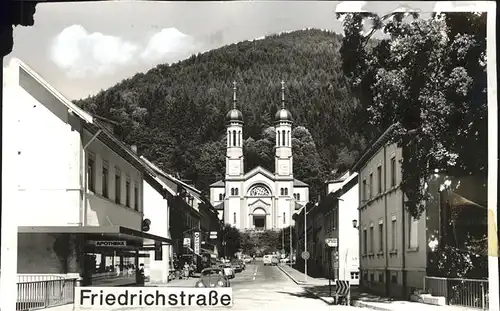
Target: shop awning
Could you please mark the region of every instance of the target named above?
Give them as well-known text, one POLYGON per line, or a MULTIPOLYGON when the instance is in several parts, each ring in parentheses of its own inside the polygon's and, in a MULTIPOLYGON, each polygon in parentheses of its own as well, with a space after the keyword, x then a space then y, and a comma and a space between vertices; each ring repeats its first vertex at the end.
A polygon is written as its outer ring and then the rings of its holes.
POLYGON ((163 237, 121 226, 18 226, 18 233, 43 233, 80 234, 84 235, 91 240, 127 240, 131 241, 142 242, 142 244, 155 245, 155 243, 159 243, 171 245, 171 239, 163 237))

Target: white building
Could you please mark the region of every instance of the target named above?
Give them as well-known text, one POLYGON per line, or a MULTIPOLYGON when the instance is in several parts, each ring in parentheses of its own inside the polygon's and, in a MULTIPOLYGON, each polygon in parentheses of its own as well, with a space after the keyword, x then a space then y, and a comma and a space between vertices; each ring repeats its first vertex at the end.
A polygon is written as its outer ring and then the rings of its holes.
POLYGON ((243 115, 236 107, 236 87, 234 87, 233 109, 227 114, 227 147, 225 179, 214 183, 210 187, 210 195, 212 204, 219 210, 221 219, 239 229, 254 229, 258 230, 283 228, 289 226, 292 222, 292 215, 298 203, 305 204, 309 199, 309 186, 293 177, 293 160, 291 140, 292 122, 293 124, 291 113, 285 108, 284 99, 284 82, 282 82, 282 107, 275 116, 276 138, 275 173, 271 172, 259 166, 247 172, 244 168, 243 139, 243 115))
MULTIPOLYGON (((338 270, 338 278, 341 280, 348 280, 353 285, 359 285, 359 233, 357 229, 352 226, 353 220, 358 220, 359 191, 358 186, 357 173, 347 172, 340 179, 327 183, 329 196, 338 198, 337 205, 337 217, 338 221, 337 228, 338 232, 334 235, 338 236, 338 258, 336 258, 338 270)), ((327 236, 330 235, 327 228, 327 236)), ((330 229, 334 231, 335 227, 330 229)))
MULTIPOLYGON (((165 228, 157 230, 160 235, 143 232, 143 225, 145 176, 149 174, 155 175, 133 150, 116 139, 106 124, 73 104, 30 68, 19 60, 13 59, 9 67, 4 71, 3 108, 3 159, 2 186, 3 197, 2 238, 2 267, 13 267, 2 271, 2 298, 9 300, 5 309, 13 310, 10 287, 15 287, 15 273, 73 275, 81 275, 83 284, 99 284, 109 269, 123 271, 126 265, 137 265, 145 244, 170 243, 165 228), (109 247, 101 245, 100 241, 119 241, 126 245, 109 247)), ((136 283, 137 279, 129 274, 115 280, 111 284, 136 283)), ((169 222, 157 222, 165 227, 169 222)))

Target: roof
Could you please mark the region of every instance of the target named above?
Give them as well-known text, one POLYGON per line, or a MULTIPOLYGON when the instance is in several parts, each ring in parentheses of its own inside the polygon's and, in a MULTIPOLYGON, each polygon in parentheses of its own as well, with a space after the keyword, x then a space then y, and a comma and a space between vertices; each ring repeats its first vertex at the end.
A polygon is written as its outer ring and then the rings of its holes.
POLYGON ((218 204, 213 207, 217 210, 223 210, 224 208, 224 203, 222 202, 218 204))
POLYGON ((87 112, 80 108, 69 100, 59 92, 37 73, 31 68, 19 59, 15 58, 11 58, 11 64, 16 64, 20 70, 21 69, 29 75, 46 89, 50 93, 64 105, 83 120, 89 123, 93 123, 94 118, 87 112))
POLYGON ((20 60, 13 57, 11 64, 17 65, 20 70, 22 70, 36 81, 62 104, 67 107, 69 111, 84 121, 84 128, 93 134, 105 134, 96 138, 101 141, 135 167, 140 170, 145 171, 151 174, 153 173, 145 163, 140 159, 138 155, 112 134, 104 123, 73 103, 54 88, 45 80, 31 68, 20 60))
POLYGON ((395 123, 390 126, 374 143, 370 145, 358 159, 356 163, 352 167, 351 171, 359 171, 373 156, 378 150, 388 142, 391 137, 391 135, 397 127, 399 123, 395 123))
POLYGON ((306 187, 310 186, 308 184, 301 181, 297 179, 294 179, 294 183, 293 186, 296 187, 306 187))
POLYGON ((225 184, 223 180, 218 180, 220 181, 217 181, 209 185, 211 186, 208 187, 225 187, 225 184))

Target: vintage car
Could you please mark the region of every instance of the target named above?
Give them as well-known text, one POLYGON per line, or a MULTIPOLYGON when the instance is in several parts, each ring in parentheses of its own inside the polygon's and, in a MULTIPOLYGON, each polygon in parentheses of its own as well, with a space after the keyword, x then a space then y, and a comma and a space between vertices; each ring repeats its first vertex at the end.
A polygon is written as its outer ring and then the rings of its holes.
POLYGON ((204 287, 208 288, 217 287, 230 287, 230 283, 228 277, 224 274, 224 270, 220 268, 207 268, 202 270, 199 280, 196 282, 195 287, 204 287))

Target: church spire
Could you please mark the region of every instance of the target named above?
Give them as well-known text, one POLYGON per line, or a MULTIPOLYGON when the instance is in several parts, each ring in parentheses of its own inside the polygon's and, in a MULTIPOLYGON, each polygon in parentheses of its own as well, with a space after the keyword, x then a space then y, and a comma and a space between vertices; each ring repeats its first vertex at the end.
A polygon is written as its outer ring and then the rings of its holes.
POLYGON ((284 80, 281 81, 282 89, 281 87, 282 95, 282 109, 285 109, 285 98, 284 96, 285 84, 284 80))
POLYGON ((236 109, 236 84, 237 84, 236 81, 233 81, 233 109, 236 109))

